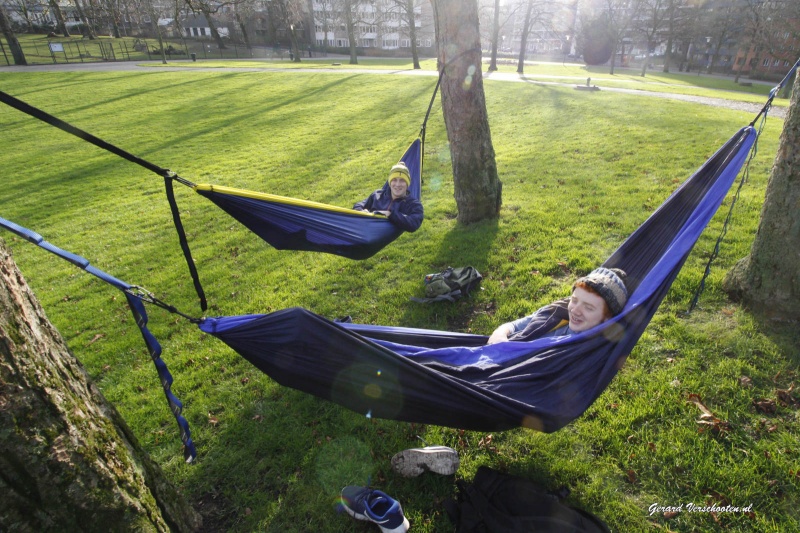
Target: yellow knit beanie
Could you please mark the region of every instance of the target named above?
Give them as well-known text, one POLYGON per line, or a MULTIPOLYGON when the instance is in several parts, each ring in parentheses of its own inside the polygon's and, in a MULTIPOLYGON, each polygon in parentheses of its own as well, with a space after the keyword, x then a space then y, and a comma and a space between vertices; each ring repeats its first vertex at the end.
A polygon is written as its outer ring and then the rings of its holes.
POLYGON ((392 167, 388 179, 389 183, 393 179, 398 178, 403 179, 410 186, 411 182, 409 169, 405 165, 402 161, 392 167))

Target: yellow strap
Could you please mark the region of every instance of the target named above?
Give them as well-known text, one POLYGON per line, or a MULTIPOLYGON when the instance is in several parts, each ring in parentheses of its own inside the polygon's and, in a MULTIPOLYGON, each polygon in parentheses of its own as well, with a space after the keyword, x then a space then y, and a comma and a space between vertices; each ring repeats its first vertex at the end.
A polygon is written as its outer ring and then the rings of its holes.
POLYGON ((383 215, 378 215, 365 211, 361 211, 310 201, 292 198, 246 190, 208 184, 199 184, 192 187, 196 191, 207 191, 265 201, 275 203, 309 208, 314 209, 368 217, 379 217, 384 218, 383 215))

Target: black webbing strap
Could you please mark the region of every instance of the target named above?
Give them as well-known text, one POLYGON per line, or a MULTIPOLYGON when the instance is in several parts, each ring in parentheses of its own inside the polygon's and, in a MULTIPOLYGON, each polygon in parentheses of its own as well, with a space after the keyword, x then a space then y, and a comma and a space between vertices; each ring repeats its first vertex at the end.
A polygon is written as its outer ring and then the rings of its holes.
POLYGON ((176 201, 174 196, 174 192, 171 178, 165 177, 164 179, 167 198, 169 203, 175 227, 179 238, 179 242, 189 269, 193 282, 196 293, 200 301, 200 306, 202 311, 207 311, 207 302, 203 288, 194 262, 191 253, 182 223, 176 201))
POLYGON ((443 74, 443 70, 439 75, 427 110, 421 127, 419 135, 421 143, 420 152, 420 182, 422 182, 423 169, 424 163, 424 151, 425 143, 426 125, 433 107, 435 99, 439 89, 443 74))
POLYGON ((180 177, 171 171, 151 163, 72 125, 18 99, 0 90, 0 101, 18 110, 75 136, 147 169, 163 177, 166 183, 167 196, 180 244, 192 278, 203 312, 208 308, 205 296, 188 244, 170 181, 177 181, 189 187, 194 187, 193 183, 180 177))
POLYGON ((162 176, 170 175, 170 171, 153 164, 113 145, 91 134, 65 122, 4 92, 0 91, 0 101, 16 109, 62 130, 123 158, 129 161, 137 164, 162 176))

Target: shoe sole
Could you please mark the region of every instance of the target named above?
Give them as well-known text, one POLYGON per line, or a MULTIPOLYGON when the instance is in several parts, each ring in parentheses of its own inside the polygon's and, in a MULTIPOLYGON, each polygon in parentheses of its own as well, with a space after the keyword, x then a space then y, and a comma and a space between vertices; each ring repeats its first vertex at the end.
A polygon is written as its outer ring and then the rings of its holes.
POLYGON ((358 520, 370 522, 374 523, 379 526, 381 533, 405 533, 410 529, 410 524, 407 518, 403 517, 403 523, 396 527, 390 529, 373 520, 364 514, 358 513, 346 505, 342 504, 342 506, 347 513, 352 517, 358 520))
POLYGON ((442 475, 452 475, 458 470, 460 462, 457 452, 451 448, 443 446, 433 446, 431 447, 410 449, 397 453, 391 460, 392 467, 396 472, 405 477, 416 477, 427 471, 433 472, 442 475))

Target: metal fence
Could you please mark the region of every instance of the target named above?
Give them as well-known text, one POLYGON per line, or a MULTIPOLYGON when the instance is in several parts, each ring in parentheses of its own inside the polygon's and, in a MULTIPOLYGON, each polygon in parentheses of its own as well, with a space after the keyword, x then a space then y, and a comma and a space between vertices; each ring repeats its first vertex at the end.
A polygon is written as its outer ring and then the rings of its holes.
MULTIPOLYGON (((162 57, 160 45, 156 39, 135 39, 131 38, 115 39, 110 38, 86 39, 36 36, 19 40, 28 65, 43 64, 85 62, 120 61, 160 61, 162 57)), ((290 51, 282 48, 261 46, 249 48, 232 43, 226 43, 226 48, 219 49, 215 42, 188 40, 180 41, 164 41, 165 54, 168 60, 217 59, 290 59, 290 51)), ((0 38, 0 67, 14 64, 12 54, 5 39, 0 38)), ((312 52, 303 52, 304 57, 312 52)))

